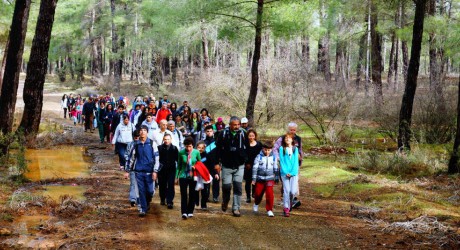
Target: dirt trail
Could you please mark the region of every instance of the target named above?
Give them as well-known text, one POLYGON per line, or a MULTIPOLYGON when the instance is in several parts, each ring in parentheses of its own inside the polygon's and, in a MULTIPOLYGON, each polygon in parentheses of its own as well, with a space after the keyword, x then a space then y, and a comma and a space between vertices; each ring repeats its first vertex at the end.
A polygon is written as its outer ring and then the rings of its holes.
POLYGON ((159 204, 158 193, 154 196, 152 208, 145 218, 138 218, 136 209, 131 207, 127 199, 129 182, 122 177, 123 173, 117 169, 117 159, 110 145, 98 143, 97 133, 84 133, 78 144, 88 147, 87 153, 92 157, 91 177, 86 179, 72 180, 67 181, 89 186, 88 190, 85 194, 87 202, 94 205, 94 212, 84 214, 74 218, 60 218, 57 233, 47 234, 38 233, 36 237, 45 237, 55 245, 65 248, 76 248, 139 249, 143 248, 154 249, 163 248, 170 249, 207 248, 282 248, 303 249, 360 248, 410 248, 411 244, 408 237, 385 234, 378 230, 371 230, 363 221, 350 217, 348 204, 336 201, 320 200, 311 197, 308 180, 302 179, 300 183, 303 206, 298 209, 293 210, 291 218, 282 217, 279 196, 279 188, 275 188, 275 218, 268 218, 264 211, 264 202, 262 202, 259 214, 252 214, 252 204, 243 204, 241 218, 234 218, 231 214, 220 211, 220 204, 211 203, 208 211, 195 210, 195 217, 183 221, 180 217, 180 200, 178 186, 176 190, 175 205, 174 210, 169 210, 159 204))

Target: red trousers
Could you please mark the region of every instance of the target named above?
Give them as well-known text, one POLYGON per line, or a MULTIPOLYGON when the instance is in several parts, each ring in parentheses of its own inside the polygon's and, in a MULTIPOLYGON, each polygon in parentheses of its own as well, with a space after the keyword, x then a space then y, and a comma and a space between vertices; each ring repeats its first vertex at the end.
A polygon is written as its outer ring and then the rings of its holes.
POLYGON ((266 200, 266 209, 267 211, 271 211, 273 210, 274 202, 274 193, 273 191, 274 181, 257 181, 255 185, 255 190, 254 197, 256 206, 257 205, 259 205, 261 201, 264 194, 265 192, 266 200))

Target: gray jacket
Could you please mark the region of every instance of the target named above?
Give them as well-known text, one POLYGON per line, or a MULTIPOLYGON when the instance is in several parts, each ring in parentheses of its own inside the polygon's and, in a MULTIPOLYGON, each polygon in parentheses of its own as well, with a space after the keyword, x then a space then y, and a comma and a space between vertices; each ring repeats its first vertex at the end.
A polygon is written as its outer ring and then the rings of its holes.
POLYGON ((255 181, 262 181, 279 180, 279 170, 278 163, 276 157, 272 152, 269 156, 265 156, 262 150, 256 157, 254 161, 254 163, 252 171, 252 180, 255 181))

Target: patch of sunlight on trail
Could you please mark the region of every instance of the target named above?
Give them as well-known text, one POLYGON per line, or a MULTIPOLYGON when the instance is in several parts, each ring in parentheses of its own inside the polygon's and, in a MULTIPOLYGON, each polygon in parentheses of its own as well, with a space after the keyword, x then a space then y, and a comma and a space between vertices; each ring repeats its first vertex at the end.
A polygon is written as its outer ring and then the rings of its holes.
POLYGON ((26 152, 26 158, 28 162, 28 167, 29 171, 25 175, 29 180, 36 181, 57 178, 61 178, 65 179, 72 178, 83 178, 89 176, 89 163, 84 154, 84 147, 68 147, 62 147, 55 149, 48 149, 38 150, 28 149, 26 152))

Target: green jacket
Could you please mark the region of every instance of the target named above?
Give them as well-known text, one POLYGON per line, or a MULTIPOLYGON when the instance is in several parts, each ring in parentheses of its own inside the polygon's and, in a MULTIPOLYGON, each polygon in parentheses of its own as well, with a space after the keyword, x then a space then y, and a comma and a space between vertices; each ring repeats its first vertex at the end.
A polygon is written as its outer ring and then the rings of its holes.
MULTIPOLYGON (((182 149, 179 153, 178 160, 178 166, 176 172, 176 178, 193 178, 193 176, 190 176, 189 171, 187 171, 187 163, 188 153, 184 150, 186 149, 182 149)), ((201 161, 201 157, 199 151, 195 149, 193 149, 191 153, 191 157, 190 160, 191 166, 195 165, 197 161, 201 161)))

